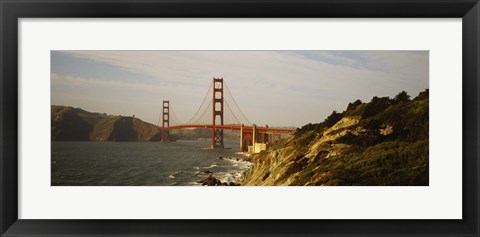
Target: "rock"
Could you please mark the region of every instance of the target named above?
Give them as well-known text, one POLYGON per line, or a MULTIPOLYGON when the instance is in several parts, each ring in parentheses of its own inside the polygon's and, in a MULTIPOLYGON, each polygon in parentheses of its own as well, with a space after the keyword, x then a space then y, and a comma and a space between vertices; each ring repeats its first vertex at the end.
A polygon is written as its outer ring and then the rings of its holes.
POLYGON ((206 174, 212 174, 214 173, 209 170, 207 170, 203 172, 206 174))
POLYGON ((224 158, 221 156, 219 156, 218 159, 222 160, 224 158))
POLYGON ((394 131, 392 126, 390 125, 386 125, 385 127, 379 130, 381 135, 385 135, 384 136, 392 134, 394 131))
POLYGON ((200 183, 204 186, 217 186, 222 185, 222 182, 216 178, 214 177, 210 174, 208 178, 207 178, 203 180, 197 182, 200 183))

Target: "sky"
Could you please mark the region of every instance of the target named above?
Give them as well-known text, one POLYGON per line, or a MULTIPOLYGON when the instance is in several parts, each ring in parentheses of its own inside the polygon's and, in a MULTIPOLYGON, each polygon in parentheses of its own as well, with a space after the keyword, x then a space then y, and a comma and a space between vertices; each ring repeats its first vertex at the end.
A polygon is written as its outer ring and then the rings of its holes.
MULTIPOLYGON (((89 111, 117 115, 134 116, 150 123, 157 124, 159 119, 163 100, 168 100, 179 121, 188 121, 194 115, 204 98, 214 77, 224 78, 225 83, 241 110, 249 121, 259 125, 300 127, 309 123, 319 123, 335 110, 340 112, 346 109, 348 103, 360 99, 364 102, 370 101, 373 96, 394 96, 403 90, 413 97, 429 87, 429 51, 234 51, 81 51, 51 51, 51 104, 71 106, 89 111)), ((230 107, 234 107, 229 97, 230 107)))

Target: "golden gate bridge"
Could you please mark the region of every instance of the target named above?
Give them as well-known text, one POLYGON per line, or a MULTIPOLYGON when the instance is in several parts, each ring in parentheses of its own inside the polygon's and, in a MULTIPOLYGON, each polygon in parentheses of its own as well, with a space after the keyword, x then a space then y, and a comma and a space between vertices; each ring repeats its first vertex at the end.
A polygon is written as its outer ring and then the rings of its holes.
POLYGON ((211 148, 224 148, 224 130, 240 131, 240 151, 247 151, 255 153, 256 149, 256 144, 261 144, 272 143, 276 140, 283 134, 293 134, 297 129, 291 128, 268 127, 268 125, 260 126, 250 123, 234 99, 223 78, 213 78, 209 88, 200 106, 191 119, 184 123, 180 122, 174 112, 168 99, 163 101, 161 118, 162 136, 162 142, 170 142, 170 129, 191 128, 206 128, 211 129, 211 148), (211 94, 210 100, 207 100, 211 94), (237 115, 234 112, 236 109, 237 115))

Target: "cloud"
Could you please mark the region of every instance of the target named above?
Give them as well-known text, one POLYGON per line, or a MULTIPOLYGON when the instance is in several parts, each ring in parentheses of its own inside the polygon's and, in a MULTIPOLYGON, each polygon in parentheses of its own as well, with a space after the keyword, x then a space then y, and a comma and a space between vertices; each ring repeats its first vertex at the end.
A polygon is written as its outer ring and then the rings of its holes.
POLYGON ((137 96, 142 97, 145 91, 158 94, 158 99, 170 99, 176 106, 177 115, 187 120, 196 110, 203 98, 213 77, 223 77, 233 95, 248 118, 260 124, 268 123, 275 125, 300 125, 310 122, 319 122, 334 109, 341 112, 348 103, 356 99, 368 100, 374 96, 392 96, 404 89, 413 96, 428 87, 428 52, 406 51, 62 51, 58 52, 76 58, 86 59, 99 65, 106 64, 131 72, 139 77, 125 78, 100 78, 93 79, 88 77, 88 71, 81 75, 72 75, 63 78, 65 83, 81 83, 116 88, 130 88, 138 92, 137 96))
POLYGON ((107 89, 121 88, 124 89, 148 90, 154 90, 160 86, 154 86, 142 83, 133 83, 120 81, 110 80, 106 80, 91 78, 85 78, 76 76, 66 75, 62 75, 55 73, 51 73, 51 82, 55 84, 67 84, 75 86, 94 87, 101 87, 107 89))

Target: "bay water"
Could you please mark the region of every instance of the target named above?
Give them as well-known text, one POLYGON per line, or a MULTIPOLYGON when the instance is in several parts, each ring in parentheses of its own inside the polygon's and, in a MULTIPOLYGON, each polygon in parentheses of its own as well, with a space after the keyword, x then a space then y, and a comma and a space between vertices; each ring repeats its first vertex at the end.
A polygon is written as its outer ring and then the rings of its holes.
POLYGON ((251 164, 242 160, 244 154, 239 151, 239 140, 225 140, 225 149, 209 149, 211 140, 197 140, 193 141, 182 141, 165 143, 159 142, 97 142, 93 141, 77 142, 64 142, 52 141, 51 150, 51 186, 167 186, 178 185, 182 186, 201 185, 196 182, 207 178, 210 174, 224 182, 231 182, 240 176, 251 164))

